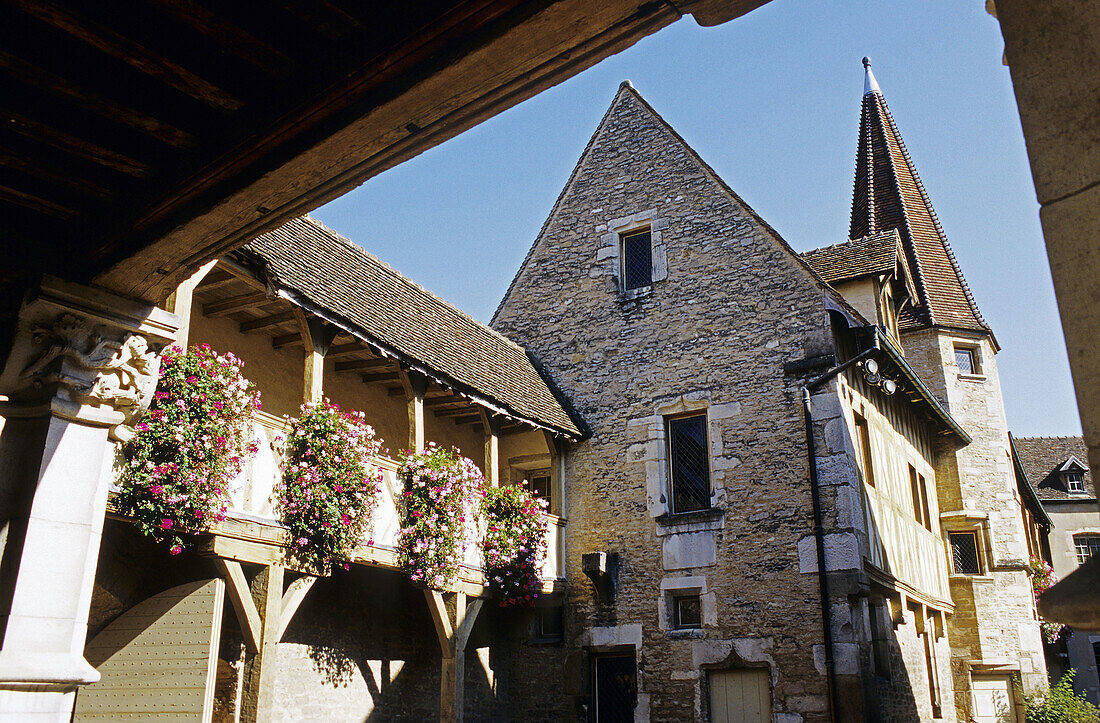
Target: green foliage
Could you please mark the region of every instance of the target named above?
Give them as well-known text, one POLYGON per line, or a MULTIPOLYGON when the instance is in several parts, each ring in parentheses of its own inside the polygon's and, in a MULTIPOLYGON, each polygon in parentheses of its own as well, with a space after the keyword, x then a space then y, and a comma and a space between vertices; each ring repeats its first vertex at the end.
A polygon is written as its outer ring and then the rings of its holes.
POLYGON ((487 586, 499 596, 501 606, 516 605, 533 605, 542 588, 540 569, 546 546, 546 522, 543 516, 546 501, 538 499, 522 486, 504 486, 484 489, 482 509, 486 520, 486 530, 482 545, 487 586))
POLYGON ((157 390, 146 417, 135 427, 136 435, 121 446, 125 464, 119 474, 120 491, 117 501, 119 512, 132 518, 141 533, 169 544, 172 555, 183 550, 184 534, 200 532, 211 522, 223 520, 229 501, 228 487, 257 449, 252 437, 251 413, 260 407, 259 394, 241 374, 243 363, 231 353, 221 356, 204 344, 185 351, 173 345, 163 353, 157 390))
POLYGON ((1074 693, 1072 682, 1075 674, 1074 670, 1070 668, 1055 685, 1051 686, 1045 698, 1029 697, 1025 699, 1027 723, 1095 723, 1100 720, 1100 708, 1074 693))
POLYGON ((380 487, 381 471, 370 464, 380 447, 372 428, 365 423, 361 412, 341 412, 339 406, 326 402, 319 404, 303 404, 299 418, 290 421, 290 431, 283 447, 282 481, 278 487, 278 507, 282 520, 288 527, 297 552, 318 567, 327 568, 332 562, 349 560, 357 545, 369 532, 380 487))

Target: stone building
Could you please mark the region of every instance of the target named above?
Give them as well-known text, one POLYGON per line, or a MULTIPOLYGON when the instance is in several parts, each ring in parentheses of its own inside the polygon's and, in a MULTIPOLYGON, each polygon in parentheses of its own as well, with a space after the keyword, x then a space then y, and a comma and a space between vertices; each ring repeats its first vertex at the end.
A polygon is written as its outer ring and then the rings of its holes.
MULTIPOLYGON (((1087 449, 1081 437, 1013 438, 1014 451, 1019 464, 1018 472, 1035 490, 1051 522, 1047 558, 1059 579, 1064 578, 1091 557, 1100 555, 1100 518, 1094 481, 1085 459, 1087 449)), ((1052 676, 1059 675, 1068 668, 1075 669, 1074 688, 1094 704, 1100 704, 1100 680, 1097 672, 1100 667, 1100 631, 1068 629, 1055 644, 1048 646, 1048 662, 1052 676)))
POLYGON ((1027 536, 1014 478, 995 362, 996 340, 977 309, 872 74, 867 71, 849 241, 799 256, 725 184, 627 83, 621 86, 493 318, 493 326, 524 345, 589 426, 591 437, 571 446, 565 456, 567 540, 563 696, 559 715, 609 716, 633 706, 635 719, 866 720, 992 720, 1022 712, 1014 681, 1029 693, 1045 687, 1045 666, 1027 570, 1027 536))
MULTIPOLYGON (((262 450, 240 481, 229 516, 171 564, 114 513, 103 526, 84 656, 95 665, 76 701, 76 720, 182 710, 202 720, 388 719, 615 720, 988 720, 1017 711, 1014 680, 1029 694, 1042 687, 1045 671, 1026 567, 1029 540, 1011 466, 993 355, 997 347, 965 285, 869 69, 849 240, 799 255, 732 191, 627 83, 621 86, 488 328, 471 319, 311 219, 296 220, 199 270, 166 304, 181 322, 176 339, 236 353, 265 397, 253 428, 262 450), (454 591, 420 591, 397 571, 395 552, 397 465, 383 453, 384 492, 372 538, 357 550, 349 571, 324 577, 295 565, 270 503, 278 466, 266 443, 300 403, 324 397, 365 412, 390 449, 453 444, 482 467, 491 484, 528 483, 548 499, 550 540, 542 597, 534 610, 503 610, 486 603, 479 558, 473 552, 454 591)), ((27 328, 5 374, 6 389, 19 389, 41 339, 27 328)), ((104 430, 101 456, 90 460, 106 497, 111 457, 104 430)), ((48 294, 24 310, 48 318, 48 294)))

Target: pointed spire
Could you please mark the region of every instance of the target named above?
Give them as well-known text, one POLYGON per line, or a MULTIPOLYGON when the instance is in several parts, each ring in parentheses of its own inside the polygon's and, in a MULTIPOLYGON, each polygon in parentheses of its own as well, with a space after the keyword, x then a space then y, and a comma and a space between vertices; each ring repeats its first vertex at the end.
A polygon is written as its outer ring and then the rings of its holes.
POLYGON ((897 230, 903 243, 918 292, 917 305, 905 310, 901 320, 902 331, 927 327, 932 325, 989 331, 964 278, 871 69, 869 58, 864 57, 865 87, 863 96, 851 213, 850 238, 856 239, 884 231, 897 230))
POLYGON ((882 94, 876 79, 871 69, 871 60, 867 55, 861 60, 865 69, 865 76, 864 95, 875 93, 882 94))

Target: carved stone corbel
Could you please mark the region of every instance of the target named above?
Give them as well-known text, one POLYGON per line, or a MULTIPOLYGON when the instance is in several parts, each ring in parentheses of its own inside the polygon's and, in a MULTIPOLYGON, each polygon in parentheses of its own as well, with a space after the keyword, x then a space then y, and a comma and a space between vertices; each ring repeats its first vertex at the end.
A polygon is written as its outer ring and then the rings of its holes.
POLYGON ((23 306, 11 354, 0 378, 0 391, 9 397, 2 411, 5 416, 28 416, 50 412, 61 417, 111 429, 112 438, 123 441, 133 435, 133 426, 147 409, 156 387, 160 367, 159 352, 175 339, 176 317, 160 309, 110 295, 104 291, 47 278, 36 296, 23 306))

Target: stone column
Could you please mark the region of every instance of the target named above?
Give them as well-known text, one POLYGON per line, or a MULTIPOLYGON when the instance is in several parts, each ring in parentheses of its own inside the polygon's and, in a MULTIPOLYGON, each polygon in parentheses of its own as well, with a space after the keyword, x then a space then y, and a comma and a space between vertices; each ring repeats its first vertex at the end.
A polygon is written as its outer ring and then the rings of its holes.
POLYGON ((4 420, 0 443, 0 720, 70 721, 75 692, 80 685, 98 681, 99 675, 83 658, 88 616, 111 474, 110 439, 124 439, 148 405, 158 380, 160 349, 172 341, 178 324, 174 315, 151 306, 117 297, 107 292, 46 277, 37 292, 21 309, 16 335, 0 379, 0 392, 8 396, 0 404, 4 420))

